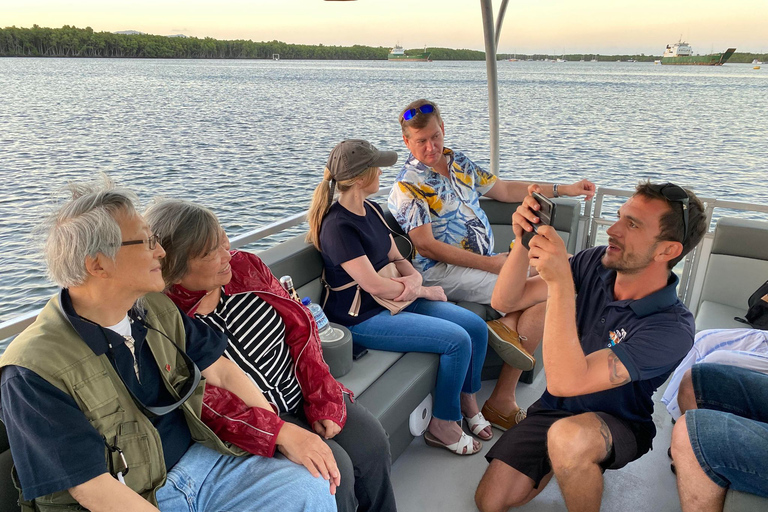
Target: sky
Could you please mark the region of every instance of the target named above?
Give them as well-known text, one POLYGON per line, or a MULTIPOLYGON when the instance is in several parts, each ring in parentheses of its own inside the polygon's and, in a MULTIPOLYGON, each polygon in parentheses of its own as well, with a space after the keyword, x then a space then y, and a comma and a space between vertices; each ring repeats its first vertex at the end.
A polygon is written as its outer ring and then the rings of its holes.
MULTIPOLYGON (((309 0, 0 0, 0 26, 91 27, 97 31, 135 30, 160 35, 180 34, 221 39, 277 40, 303 44, 392 46, 399 43, 406 48, 437 47, 484 49, 480 0, 362 0, 340 2, 309 0)), ((500 53, 593 54, 661 54, 665 46, 682 38, 690 43, 696 53, 720 52, 731 46, 745 52, 768 52, 768 0, 698 0, 694 2, 599 0, 546 0, 532 1, 509 0, 498 48, 500 53)), ((502 0, 494 0, 494 17, 497 13, 502 0)))

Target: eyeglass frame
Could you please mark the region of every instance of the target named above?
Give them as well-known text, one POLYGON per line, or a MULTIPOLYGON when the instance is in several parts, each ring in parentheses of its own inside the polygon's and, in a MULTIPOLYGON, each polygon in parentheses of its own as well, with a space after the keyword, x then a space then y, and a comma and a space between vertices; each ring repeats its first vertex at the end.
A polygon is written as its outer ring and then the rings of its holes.
POLYGON ((159 242, 161 237, 161 235, 157 233, 154 233, 146 239, 138 240, 133 240, 125 241, 121 242, 120 246, 126 246, 142 244, 147 243, 149 250, 154 250, 159 242))
POLYGON ((684 189, 678 185, 668 182, 660 187, 658 191, 667 201, 675 203, 681 203, 682 207, 682 213, 684 225, 684 231, 681 243, 684 245, 688 237, 689 219, 689 209, 690 197, 685 189, 684 189), (673 190, 680 190, 685 196, 684 198, 680 197, 669 197, 665 191, 669 186, 673 190))
POLYGON ((420 106, 405 110, 402 115, 402 119, 405 121, 410 121, 419 113, 426 115, 435 112, 436 106, 430 103, 426 103, 420 106), (427 112, 421 109, 428 106, 429 110, 427 112))

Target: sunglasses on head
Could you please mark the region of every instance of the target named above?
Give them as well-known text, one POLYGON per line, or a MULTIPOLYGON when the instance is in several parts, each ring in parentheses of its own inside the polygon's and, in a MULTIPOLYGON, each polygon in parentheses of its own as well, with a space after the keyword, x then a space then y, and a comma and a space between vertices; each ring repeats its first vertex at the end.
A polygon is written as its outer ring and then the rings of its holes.
POLYGON ((684 226, 684 231, 681 243, 684 244, 687 239, 689 220, 689 197, 686 191, 680 186, 671 183, 667 183, 659 188, 659 193, 665 197, 668 201, 681 203, 684 226))
POLYGON ((413 108, 406 110, 403 114, 403 120, 408 121, 415 117, 417 113, 428 114, 434 112, 434 105, 426 104, 421 106, 413 108))

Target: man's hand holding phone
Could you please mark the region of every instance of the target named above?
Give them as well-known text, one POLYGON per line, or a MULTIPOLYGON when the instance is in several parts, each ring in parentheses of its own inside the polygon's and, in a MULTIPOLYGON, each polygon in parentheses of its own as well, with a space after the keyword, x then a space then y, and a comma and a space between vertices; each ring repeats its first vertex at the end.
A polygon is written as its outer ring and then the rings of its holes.
POLYGON ((525 197, 522 204, 513 215, 513 228, 516 239, 520 239, 523 245, 528 249, 530 241, 537 232, 539 226, 546 225, 552 225, 555 219, 556 207, 555 203, 541 194, 539 185, 533 184, 528 187, 529 195, 525 197))
POLYGON ((534 184, 528 188, 529 194, 515 212, 512 217, 513 229, 516 239, 528 249, 530 265, 537 270, 543 279, 549 283, 560 278, 566 278, 571 279, 567 252, 564 242, 551 225, 554 221, 555 213, 554 203, 540 195, 540 189, 538 185, 534 184))

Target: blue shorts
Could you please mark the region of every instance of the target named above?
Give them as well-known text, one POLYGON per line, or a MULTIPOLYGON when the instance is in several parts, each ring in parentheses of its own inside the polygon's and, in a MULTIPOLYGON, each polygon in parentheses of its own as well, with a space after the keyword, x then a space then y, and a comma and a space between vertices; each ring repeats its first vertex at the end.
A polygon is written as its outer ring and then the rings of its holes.
POLYGON ((719 486, 762 496, 768 498, 768 375, 762 373, 731 366, 716 364, 697 364, 691 370, 692 382, 698 408, 686 411, 685 416, 689 436, 694 453, 700 465, 709 478, 719 486))

